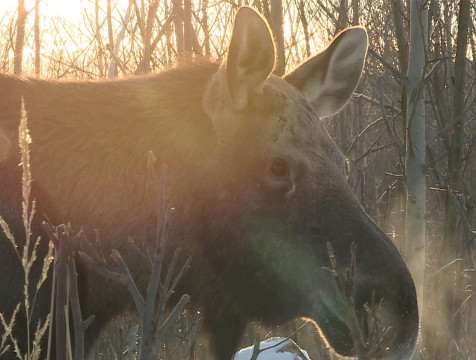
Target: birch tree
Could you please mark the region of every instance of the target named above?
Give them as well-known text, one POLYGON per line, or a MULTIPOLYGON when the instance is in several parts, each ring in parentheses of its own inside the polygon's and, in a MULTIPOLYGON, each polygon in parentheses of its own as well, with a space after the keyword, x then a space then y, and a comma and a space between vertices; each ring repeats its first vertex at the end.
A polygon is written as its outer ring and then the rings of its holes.
MULTIPOLYGON (((465 87, 466 57, 468 41, 469 15, 471 10, 470 5, 470 0, 461 0, 458 19, 458 30, 456 42, 456 54, 454 66, 453 95, 453 116, 450 134, 450 146, 448 150, 448 175, 446 201, 445 234, 442 258, 444 264, 450 263, 463 256, 458 235, 458 225, 460 216, 458 202, 462 191, 461 180, 463 168, 463 150, 465 141, 464 126, 465 104, 465 87)), ((450 270, 446 272, 444 287, 446 291, 446 305, 445 314, 447 325, 454 338, 459 342, 462 331, 461 313, 459 309, 462 303, 461 294, 461 265, 459 261, 457 266, 452 266, 450 270)), ((447 355, 452 353, 452 344, 447 343, 442 346, 440 351, 447 355)))
POLYGON ((174 25, 176 44, 176 54, 183 54, 185 50, 184 35, 184 25, 183 20, 181 16, 182 8, 182 0, 173 0, 172 4, 173 9, 174 21, 174 25))
POLYGON ((407 97, 406 146, 405 172, 407 189, 406 208, 406 236, 407 262, 414 279, 418 297, 420 312, 422 307, 425 260, 425 250, 426 222, 425 218, 426 206, 425 155, 426 150, 425 131, 425 92, 423 79, 425 70, 428 32, 428 11, 425 0, 410 0, 410 39, 408 69, 405 80, 405 85, 407 97))
POLYGON ((192 4, 191 0, 184 0, 184 9, 183 14, 184 14, 183 18, 184 22, 184 44, 185 50, 188 54, 192 52, 192 35, 193 31, 192 26, 192 4))

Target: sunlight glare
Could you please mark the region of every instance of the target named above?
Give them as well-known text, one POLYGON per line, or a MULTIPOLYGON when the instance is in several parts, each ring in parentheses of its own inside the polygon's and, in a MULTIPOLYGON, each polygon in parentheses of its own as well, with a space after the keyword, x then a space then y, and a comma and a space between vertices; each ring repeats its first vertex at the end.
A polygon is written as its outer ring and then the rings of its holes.
MULTIPOLYGON (((39 11, 42 16, 57 17, 61 17, 67 19, 72 22, 75 23, 79 22, 81 17, 83 6, 83 1, 78 0, 65 2, 64 0, 42 0, 40 3, 39 11)), ((25 6, 27 10, 32 9, 35 3, 35 0, 25 0, 25 6)))

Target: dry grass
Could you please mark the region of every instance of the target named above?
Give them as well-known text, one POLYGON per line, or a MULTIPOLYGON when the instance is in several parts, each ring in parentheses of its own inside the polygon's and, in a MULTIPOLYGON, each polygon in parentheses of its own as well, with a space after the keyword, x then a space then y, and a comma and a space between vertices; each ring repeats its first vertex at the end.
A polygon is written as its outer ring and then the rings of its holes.
MULTIPOLYGON (((18 359, 39 360, 41 352, 41 343, 50 325, 51 315, 36 324, 32 324, 32 314, 35 309, 36 296, 41 287, 45 283, 53 258, 53 244, 49 244, 47 255, 42 259, 37 259, 36 251, 40 241, 39 237, 32 241, 32 223, 35 212, 35 201, 30 199, 32 177, 30 168, 29 145, 31 141, 28 130, 28 119, 23 100, 22 101, 21 118, 19 130, 19 142, 21 154, 22 178, 22 218, 26 236, 23 241, 17 241, 2 217, 0 215, 0 225, 4 235, 10 242, 24 271, 24 283, 17 286, 23 286, 23 301, 17 304, 9 321, 0 312, 0 320, 5 330, 0 343, 0 354, 4 354, 12 348, 18 359), (21 311, 25 313, 26 325, 27 343, 27 349, 20 349, 17 340, 13 335, 14 326, 21 326, 15 324, 16 316, 21 311), (36 284, 31 284, 31 271, 33 264, 38 261, 43 263, 41 274, 36 284), (34 286, 34 293, 30 290, 34 286)), ((5 309, 9 313, 12 309, 5 309)))

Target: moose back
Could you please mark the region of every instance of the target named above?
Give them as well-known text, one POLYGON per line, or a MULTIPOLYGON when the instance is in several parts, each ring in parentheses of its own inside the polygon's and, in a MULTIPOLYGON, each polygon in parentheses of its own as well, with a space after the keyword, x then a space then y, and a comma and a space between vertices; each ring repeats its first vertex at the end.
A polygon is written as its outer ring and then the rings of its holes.
MULTIPOLYGON (((319 119, 337 112, 347 103, 359 81, 367 50, 367 35, 364 29, 356 27, 342 31, 323 52, 309 59, 283 78, 272 74, 275 62, 275 46, 267 24, 253 9, 244 7, 237 12, 226 61, 222 66, 206 61, 192 61, 155 75, 103 81, 48 81, 0 75, 0 212, 18 237, 22 237, 20 172, 17 141, 22 97, 25 104, 31 136, 31 167, 33 178, 33 195, 39 204, 33 230, 41 234, 40 223, 46 214, 54 223, 71 222, 75 227, 83 226, 89 235, 97 228, 101 235, 100 250, 107 255, 114 248, 119 249, 141 287, 145 287, 150 272, 146 263, 127 239, 134 239, 135 246, 150 247, 155 237, 155 200, 147 190, 147 154, 151 151, 168 166, 167 196, 175 211, 169 231, 169 247, 182 249, 185 257, 191 257, 191 269, 184 275, 178 293, 188 293, 204 315, 204 324, 217 360, 231 360, 248 322, 253 321, 277 325, 301 316, 314 321, 332 349, 345 356, 355 353, 345 309, 332 274, 322 267, 330 266, 326 243, 330 242, 342 268, 349 267, 351 243, 356 243, 355 305, 358 317, 365 323, 365 306, 373 296, 382 301, 382 321, 393 330, 393 339, 382 358, 405 359, 411 356, 417 336, 419 323, 415 288, 408 270, 393 243, 364 212, 347 184, 345 158, 329 136, 319 119)), ((86 334, 89 346, 106 322, 132 305, 131 299, 122 286, 106 281, 78 260, 80 294, 84 316, 95 315, 95 320, 86 334)), ((0 238, 0 312, 11 313, 22 296, 23 272, 10 244, 2 234, 0 238)), ((38 316, 48 312, 49 301, 47 289, 37 298, 38 316)), ((47 244, 42 240, 38 256, 44 256, 47 244)))

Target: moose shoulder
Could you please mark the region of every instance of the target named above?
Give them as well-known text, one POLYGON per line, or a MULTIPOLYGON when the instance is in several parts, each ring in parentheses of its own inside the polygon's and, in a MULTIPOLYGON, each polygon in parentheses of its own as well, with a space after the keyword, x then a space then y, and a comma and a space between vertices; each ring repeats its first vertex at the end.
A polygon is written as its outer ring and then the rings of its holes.
MULTIPOLYGON (((272 75, 275 59, 274 43, 266 22, 251 8, 243 7, 237 13, 226 62, 221 66, 204 61, 195 61, 155 75, 118 80, 61 82, 0 76, 0 215, 5 214, 14 232, 22 234, 17 139, 21 98, 24 99, 32 139, 31 156, 34 190, 39 206, 37 222, 46 214, 55 222, 69 222, 90 232, 100 229, 104 254, 118 248, 141 285, 146 285, 148 270, 142 258, 130 250, 129 235, 145 247, 154 237, 155 199, 147 193, 147 155, 150 150, 168 166, 168 197, 176 212, 169 233, 169 246, 180 249, 192 258, 191 269, 184 276, 179 293, 188 293, 195 304, 201 308, 217 360, 231 360, 249 320, 276 325, 298 317, 305 317, 315 322, 330 346, 341 355, 355 354, 348 322, 333 276, 322 267, 330 265, 325 242, 330 242, 343 267, 350 257, 351 244, 356 243, 355 301, 358 315, 365 322, 365 305, 374 296, 382 301, 382 321, 393 329, 393 339, 382 359, 407 359, 412 355, 419 324, 415 288, 408 270, 393 243, 364 212, 346 182, 344 157, 321 124, 319 118, 333 114, 345 105, 359 82, 367 49, 367 36, 364 29, 356 27, 345 30, 321 53, 309 59, 283 78, 272 75)), ((123 287, 106 282, 78 260, 80 290, 85 316, 95 314, 94 326, 87 334, 90 345, 109 318, 132 306, 123 287)), ((0 312, 12 311, 21 294, 22 271, 4 234, 0 238, 0 312)), ((47 313, 48 302, 45 296, 37 301, 47 313)))

